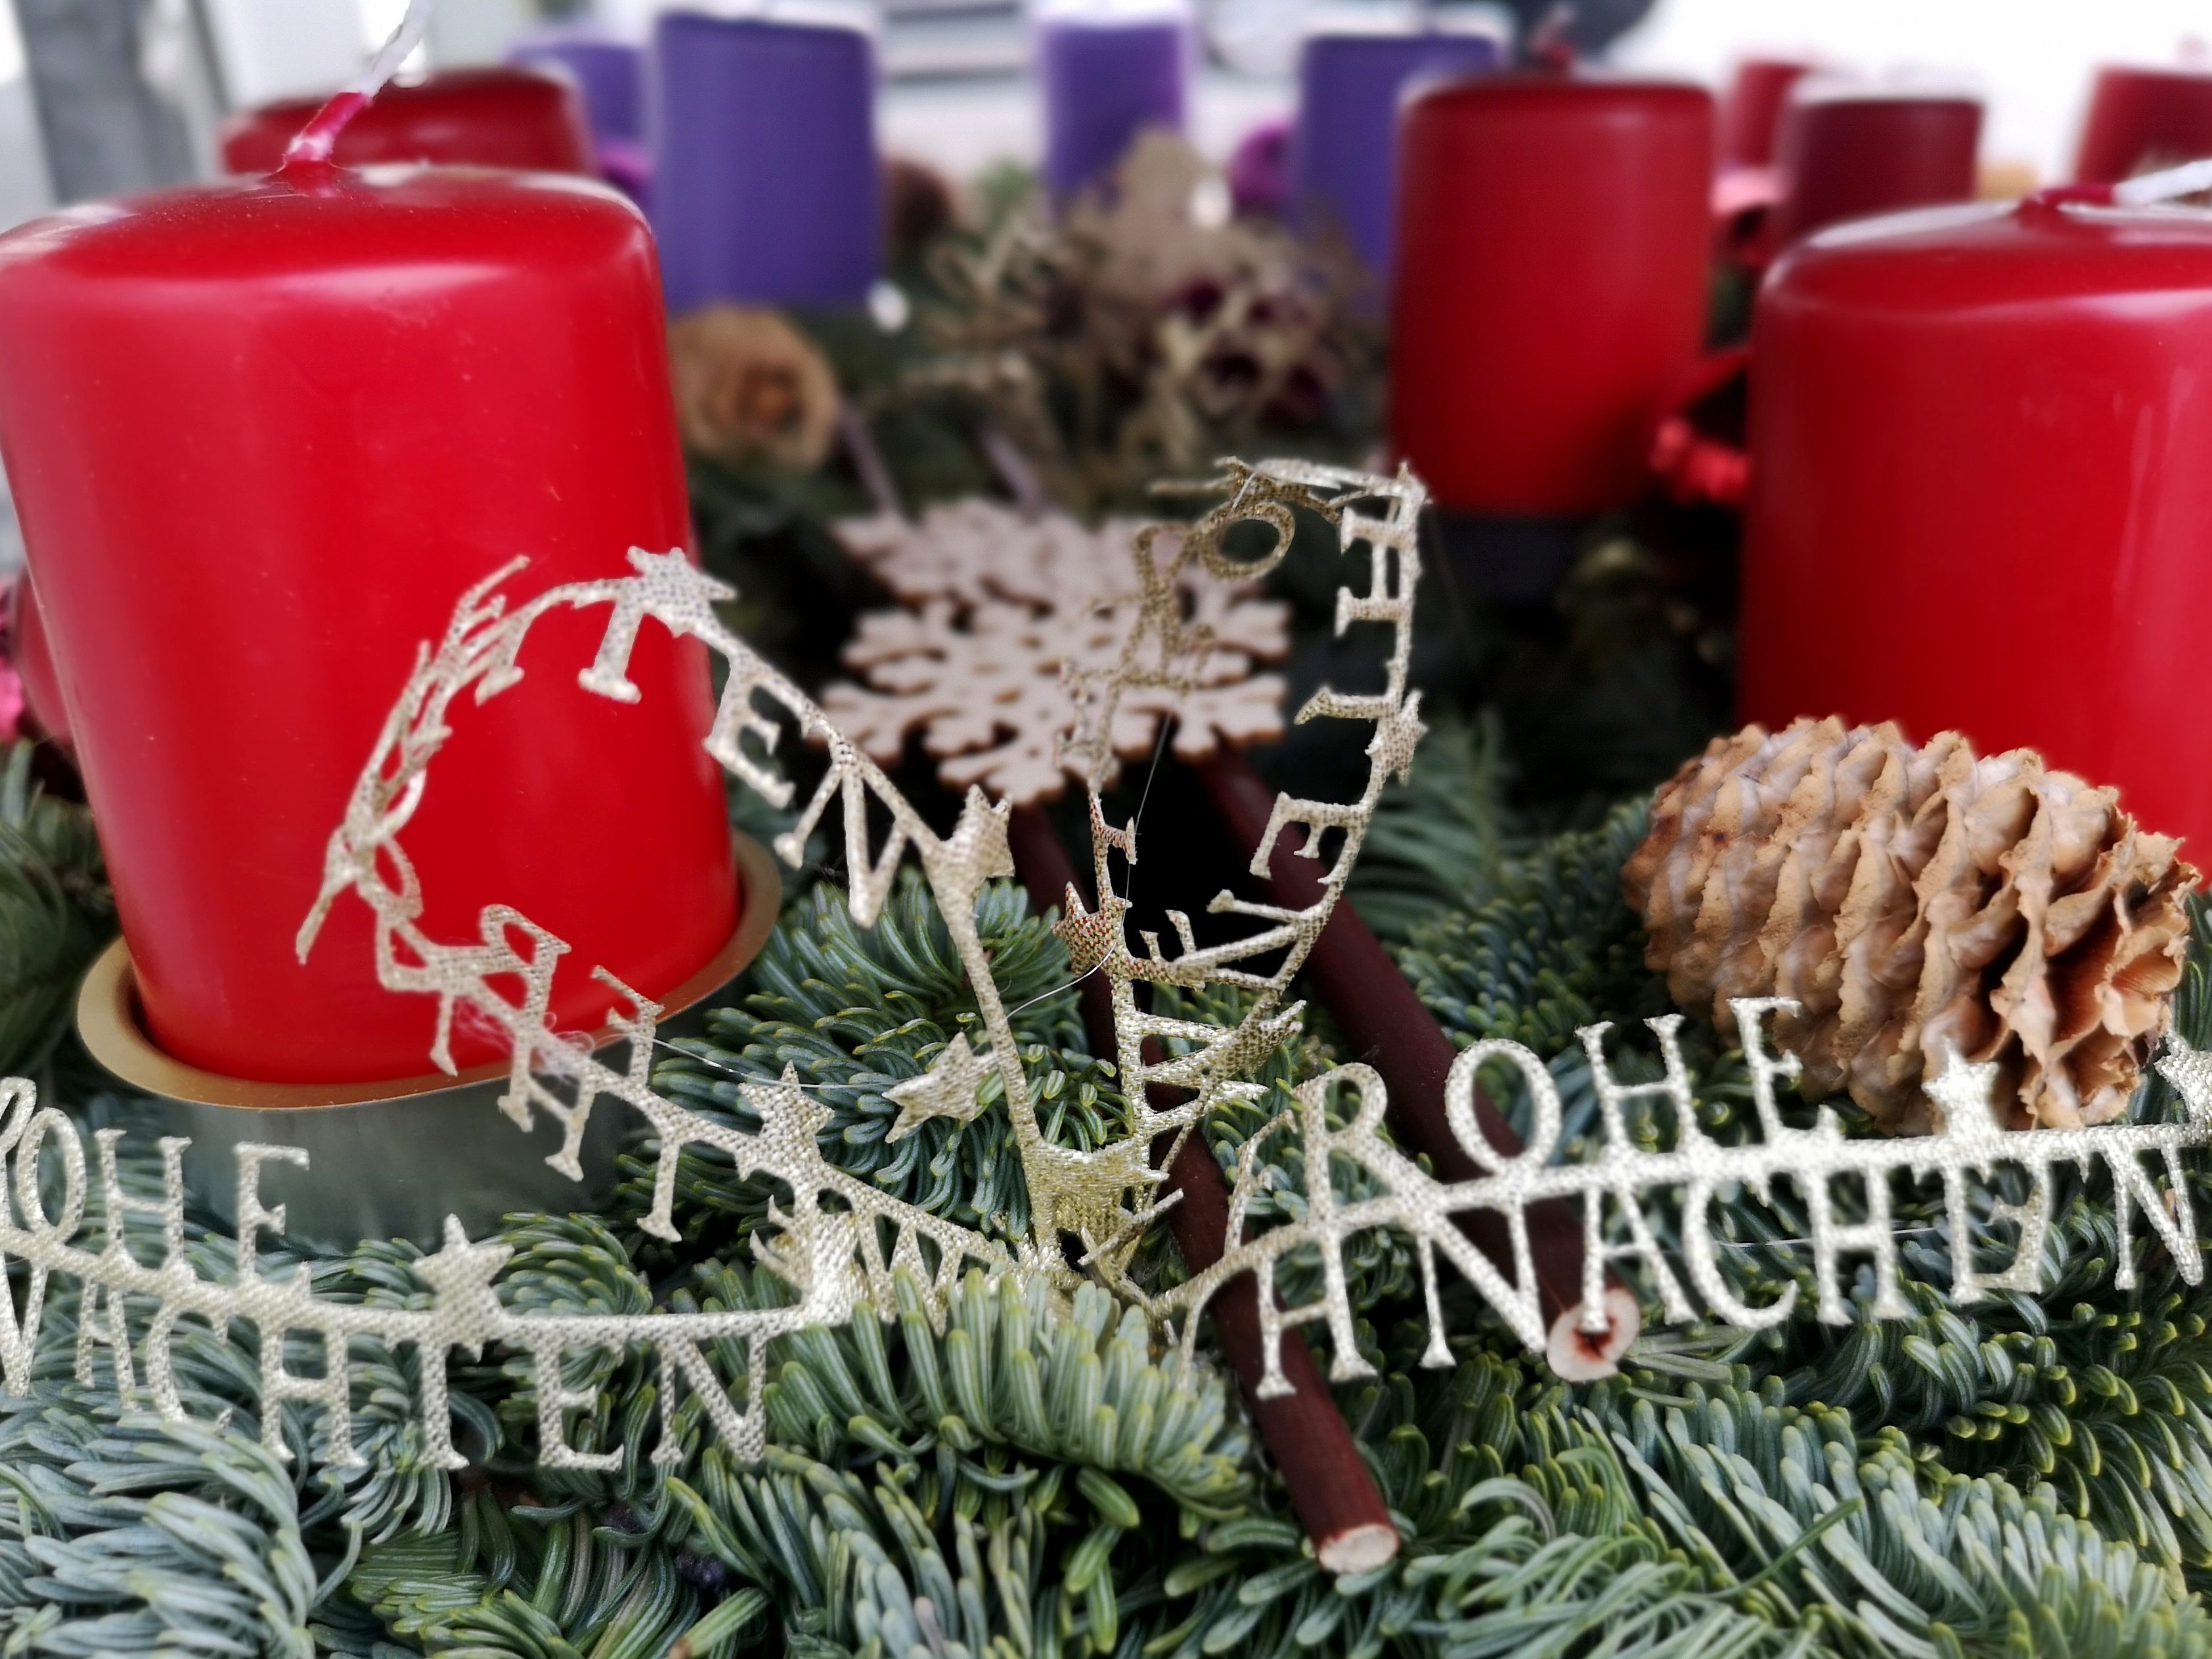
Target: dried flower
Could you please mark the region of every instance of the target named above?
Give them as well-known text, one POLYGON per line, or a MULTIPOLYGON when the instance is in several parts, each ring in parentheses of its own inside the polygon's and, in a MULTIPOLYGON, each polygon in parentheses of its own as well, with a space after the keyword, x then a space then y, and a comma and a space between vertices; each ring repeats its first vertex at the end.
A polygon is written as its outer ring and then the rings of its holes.
POLYGON ((817 465, 828 456, 834 441, 840 405, 835 374, 819 349, 777 312, 734 306, 717 306, 680 319, 669 329, 672 370, 681 436, 688 449, 733 464, 763 459, 803 468, 817 465))
POLYGON ((971 400, 1022 452, 1061 503, 1081 511, 1139 501, 1153 478, 1194 471, 1264 434, 1311 428, 1375 360, 1374 340, 1352 301, 1363 276, 1345 249, 1303 244, 1275 225, 1231 217, 1226 186, 1182 139, 1156 132, 1139 139, 1117 171, 1112 188, 1082 196, 1055 218, 1040 202, 1012 216, 980 241, 940 245, 932 270, 947 301, 928 317, 939 355, 902 388, 904 393, 951 392, 971 400))

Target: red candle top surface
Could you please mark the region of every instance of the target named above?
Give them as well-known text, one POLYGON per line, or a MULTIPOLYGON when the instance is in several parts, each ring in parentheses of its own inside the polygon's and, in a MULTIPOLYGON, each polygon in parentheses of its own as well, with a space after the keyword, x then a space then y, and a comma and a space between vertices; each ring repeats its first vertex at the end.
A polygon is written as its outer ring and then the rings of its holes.
MULTIPOLYGON (((581 96, 573 82, 563 76, 520 67, 441 71, 418 82, 390 84, 349 120, 339 136, 331 159, 343 167, 415 161, 592 174, 595 170, 594 151, 581 96)), ((239 114, 227 124, 221 139, 225 167, 234 174, 274 172, 291 141, 322 106, 318 100, 284 100, 239 114)))
POLYGON ((1650 428, 1666 388, 1697 356, 1705 319, 1714 148, 1712 98, 1691 84, 1560 76, 1484 76, 1435 87, 1409 100, 1401 116, 1391 391, 1392 443, 1447 507, 1488 515, 1547 516, 1594 513, 1626 504, 1644 488, 1650 428))
MULTIPOLYGON (((88 207, 0 236, 0 439, 152 1036, 178 1059, 232 1076, 300 1082, 404 1079, 429 1071, 433 1002, 377 987, 366 908, 344 902, 305 967, 292 942, 319 887, 324 848, 422 642, 441 637, 460 593, 520 554, 532 562, 507 588, 518 599, 559 582, 627 574, 627 550, 685 546, 690 530, 650 234, 635 210, 599 185, 545 175, 405 169, 364 178, 323 166, 298 184, 267 179, 88 207)), ((474 938, 483 904, 506 902, 572 944, 555 997, 564 1025, 597 1026, 611 1000, 587 975, 599 963, 649 995, 689 978, 730 935, 737 905, 719 769, 700 747, 713 711, 702 649, 648 627, 630 671, 643 701, 623 707, 579 689, 605 618, 579 612, 548 618, 523 652, 524 682, 483 707, 463 706, 405 840, 439 937, 474 938)), ((498 1057, 480 1036, 461 1030, 454 1056, 463 1066, 498 1057)))
POLYGON ((1770 724, 1805 714, 1901 721, 1916 738, 1960 728, 1986 751, 2026 744, 2095 781, 2116 783, 2148 829, 2188 836, 2199 858, 2212 852, 2212 725, 2198 718, 2199 639, 2212 624, 2212 216, 2061 208, 2033 203, 2019 208, 1969 205, 1837 227, 1785 254, 1763 288, 1753 333, 1741 690, 1744 715, 1770 724))

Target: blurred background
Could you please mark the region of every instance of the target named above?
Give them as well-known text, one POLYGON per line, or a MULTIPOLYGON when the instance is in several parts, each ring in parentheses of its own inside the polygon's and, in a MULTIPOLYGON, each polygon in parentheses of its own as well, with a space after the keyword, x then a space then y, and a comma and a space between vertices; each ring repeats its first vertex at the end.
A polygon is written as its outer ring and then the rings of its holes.
MULTIPOLYGON (((401 0, 0 0, 0 219, 11 223, 51 204, 213 173, 216 128, 229 110, 330 89, 356 70, 367 43, 384 38, 402 9, 401 0)), ((1807 58, 1867 74, 1963 82, 1984 100, 1984 162, 2007 177, 2063 178, 2078 134, 2094 64, 2118 59, 2170 64, 2203 57, 2212 24, 2203 0, 1584 0, 1571 27, 1582 51, 1632 69, 1688 74, 1718 86, 1745 56, 1807 58)), ((888 148, 966 176, 998 160, 1034 161, 1042 133, 1019 0, 883 0, 874 16, 886 83, 882 134, 888 148)), ((1190 132, 1202 151, 1223 158, 1255 123, 1291 112, 1297 44, 1304 32, 1356 15, 1388 17, 1386 0, 1204 0, 1200 14, 1208 63, 1198 87, 1190 132)), ((659 6, 652 0, 444 0, 436 11, 425 68, 499 62, 520 38, 551 22, 586 23, 642 40, 659 6)), ((1550 0, 1444 5, 1430 15, 1504 34, 1536 22, 1550 0)))
MULTIPOLYGON (((1091 19, 1187 6, 1199 57, 1181 125, 1200 155, 1226 170, 1241 212, 1250 178, 1240 155, 1279 171, 1297 96, 1301 42, 1344 31, 1488 34, 1504 61, 1565 51, 1627 71, 1692 77, 1726 94, 1723 167, 1715 205, 1723 216, 1773 200, 1772 130, 1787 79, 1758 82, 1761 71, 1835 70, 1862 88, 1962 93, 1978 103, 1978 140, 1969 135, 1962 175, 1937 190, 1914 185, 1894 201, 1955 199, 1960 190, 2006 197, 2074 177, 2096 70, 2115 63, 2212 70, 2212 15, 2199 0, 1437 0, 1416 9, 1396 0, 1026 0, 1033 13, 1091 19)), ((399 20, 406 0, 0 0, 0 226, 56 206, 222 173, 225 123, 272 102, 325 95, 351 77, 399 20)), ((880 149, 962 190, 1007 165, 1032 177, 1046 149, 1046 116, 1032 63, 1037 26, 1020 0, 683 0, 681 10, 851 23, 872 35, 880 90, 873 120, 880 149)), ((498 64, 579 39, 644 46, 665 0, 441 0, 412 70, 422 73, 498 64)), ((600 167, 642 202, 650 191, 653 155, 641 80, 620 94, 634 139, 601 134, 600 167)), ((768 118, 773 143, 809 148, 809 93, 780 88, 768 118)), ((0 495, 0 574, 21 563, 12 513, 0 495)), ((1340 209, 1390 191, 1352 179, 1340 209)), ((2171 160, 2160 154, 2126 158, 2114 177, 2171 160)), ((597 84, 586 88, 595 128, 607 114, 597 84)), ((1386 235, 1379 199, 1374 238, 1386 235)))

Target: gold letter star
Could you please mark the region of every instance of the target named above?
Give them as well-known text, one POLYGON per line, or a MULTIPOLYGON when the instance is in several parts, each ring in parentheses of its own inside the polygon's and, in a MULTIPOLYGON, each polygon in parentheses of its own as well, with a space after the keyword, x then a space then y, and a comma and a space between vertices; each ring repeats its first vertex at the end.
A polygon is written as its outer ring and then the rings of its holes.
POLYGON ((2002 1132, 2005 1128, 1994 1102, 2000 1067, 1993 1062, 1971 1063, 1952 1051, 1942 1073, 1923 1085, 1926 1095, 1941 1109, 1942 1130, 1954 1136, 1969 1136, 1985 1132, 2002 1132))
POLYGON ((886 1141, 898 1141, 927 1120, 937 1118, 967 1123, 982 1112, 981 1086, 990 1072, 973 1052, 964 1033, 956 1035, 928 1072, 884 1091, 884 1097, 901 1107, 900 1115, 886 1137, 886 1141))
POLYGON ((2190 1121, 2200 1124, 2212 1123, 2212 1051, 2198 1051, 2189 1045, 2177 1032, 2170 1036, 2165 1052, 2155 1063, 2156 1069, 2182 1094, 2190 1121))

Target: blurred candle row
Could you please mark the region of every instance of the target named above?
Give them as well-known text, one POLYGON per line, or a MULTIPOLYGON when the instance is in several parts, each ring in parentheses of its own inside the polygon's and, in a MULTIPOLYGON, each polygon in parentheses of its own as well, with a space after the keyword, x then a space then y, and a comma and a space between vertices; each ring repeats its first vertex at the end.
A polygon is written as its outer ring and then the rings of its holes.
MULTIPOLYGON (((649 43, 633 44, 572 27, 546 30, 516 47, 516 71, 447 73, 390 91, 345 135, 341 162, 414 159, 605 173, 647 207, 663 249, 672 303, 680 310, 718 300, 834 305, 860 301, 880 273, 884 252, 874 39, 860 21, 817 9, 743 15, 674 9, 661 14, 649 43)), ((1982 109, 1972 95, 1868 85, 1819 73, 1808 63, 1774 59, 1745 63, 1718 117, 1722 201, 1771 206, 1751 254, 1759 261, 1823 224, 1899 207, 1966 199, 1974 193, 1982 109)), ((1393 260, 1401 103, 1422 82, 1499 70, 1506 51, 1494 36, 1422 27, 1322 27, 1302 47, 1284 208, 1308 234, 1341 237, 1386 284, 1393 260)), ((1139 132, 1187 126, 1196 48, 1185 0, 1040 0, 1032 12, 1033 70, 1044 113, 1042 178, 1060 201, 1102 181, 1139 132)), ((2081 149, 2080 177, 2108 180, 2160 161, 2212 150, 2212 73, 2108 70, 2100 76, 2081 149)), ((308 107, 286 103, 246 115, 228 136, 226 159, 239 173, 265 172, 308 107)))
MULTIPOLYGON (((1690 85, 1558 75, 1471 76, 1416 89, 1399 111, 1390 416, 1393 444, 1452 513, 1485 523, 1582 525, 1649 497, 1653 430, 1678 386, 1696 382, 1713 250, 1708 203, 1716 160, 1778 170, 1774 248, 1752 316, 1739 692, 1743 716, 1774 726, 1803 714, 1899 720, 1917 737, 1963 729, 1984 751, 2035 746, 2059 766, 2117 785, 2146 825, 2212 854, 2212 728, 2196 717, 2191 641, 2212 628, 2212 477, 2203 466, 2212 416, 2197 389, 2212 344, 2212 214, 2149 204, 2145 187, 2088 184, 2011 204, 1972 204, 1980 106, 1955 93, 1771 81, 1720 125, 1712 98, 1690 85)), ((2081 170, 2112 178, 2212 153, 2212 125, 2193 134, 2177 82, 2187 81, 2212 115, 2212 76, 2112 70, 2100 78, 2081 170)))
MULTIPOLYGON (((408 160, 575 173, 605 173, 648 207, 660 251, 670 307, 679 311, 721 300, 830 305, 860 301, 879 275, 883 250, 881 179, 874 125, 876 74, 872 37, 856 27, 677 11, 659 18, 649 52, 572 30, 526 40, 510 69, 449 71, 388 88, 342 133, 333 159, 345 167, 408 160)), ((272 105, 236 118, 224 137, 225 163, 237 174, 268 173, 316 106, 305 100, 272 105)))

